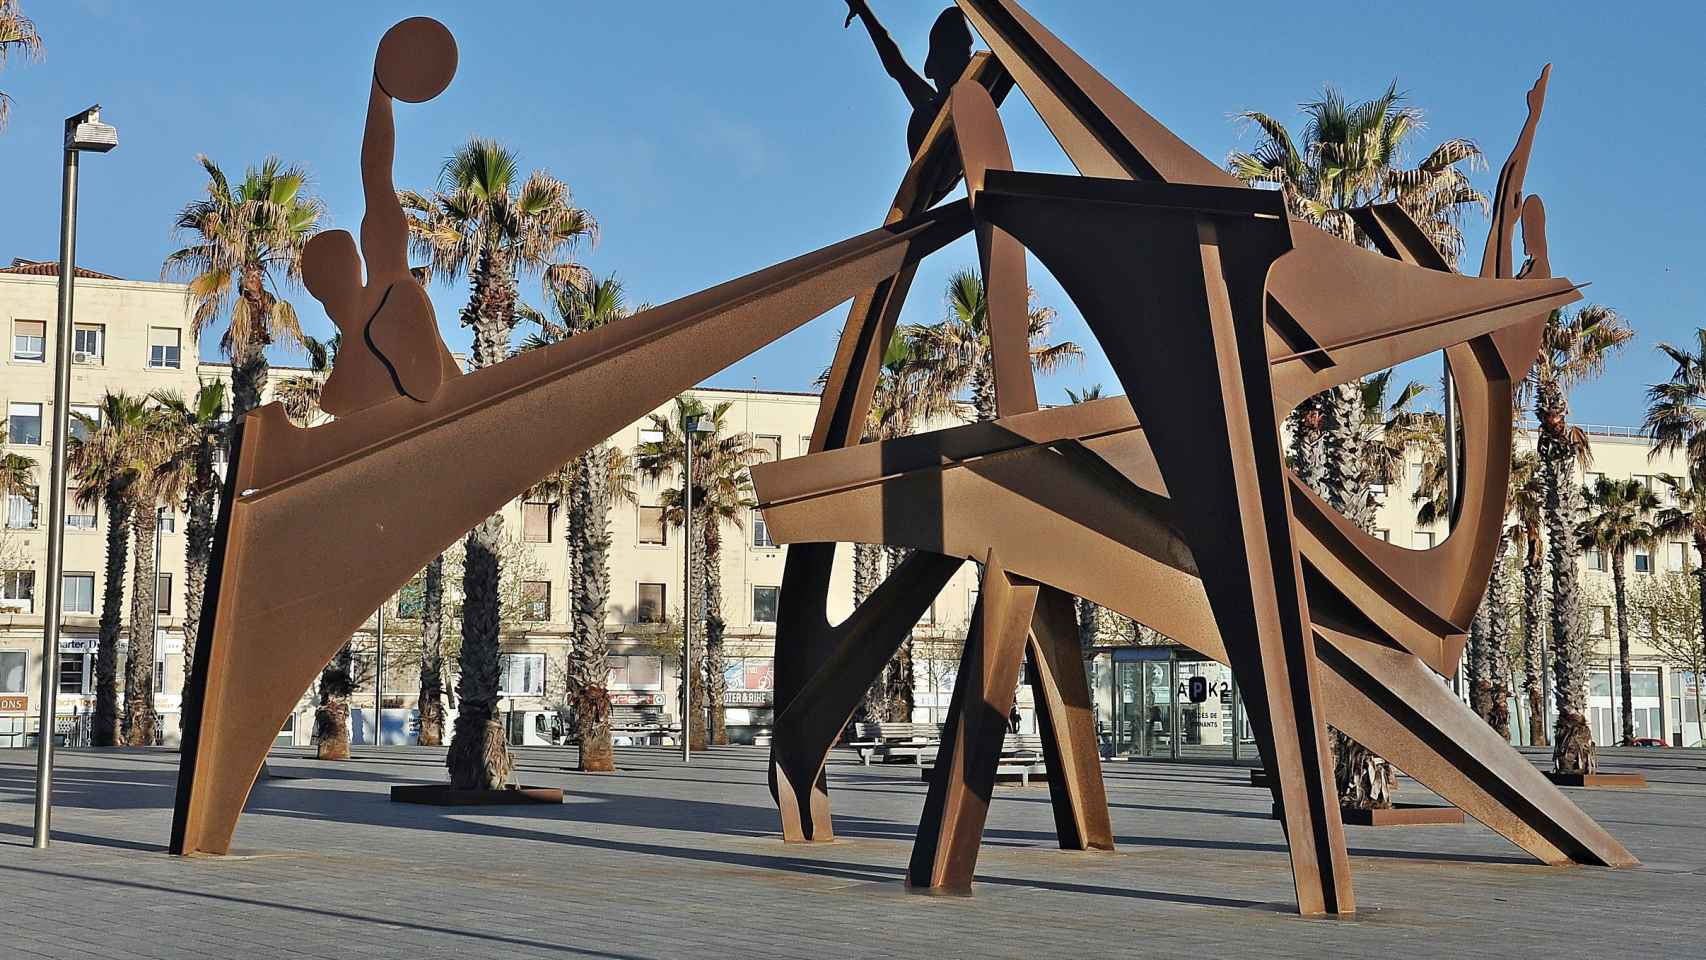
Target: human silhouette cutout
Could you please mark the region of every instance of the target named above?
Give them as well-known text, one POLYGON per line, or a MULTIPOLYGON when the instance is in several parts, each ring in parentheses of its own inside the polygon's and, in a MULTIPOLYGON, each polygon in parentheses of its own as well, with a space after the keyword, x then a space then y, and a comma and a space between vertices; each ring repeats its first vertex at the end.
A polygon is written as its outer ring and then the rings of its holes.
POLYGON ((433 398, 444 381, 461 373, 439 334, 432 304, 407 264, 408 224, 396 194, 392 171, 395 155, 394 100, 418 103, 433 99, 448 87, 457 69, 457 48, 446 27, 431 18, 418 17, 396 23, 383 37, 377 50, 361 159, 365 205, 360 250, 347 230, 324 231, 311 239, 302 254, 302 279, 310 294, 322 304, 342 335, 343 345, 322 393, 321 408, 333 416, 345 416, 402 394, 425 403, 433 398), (365 259, 366 282, 361 278, 365 259))
POLYGON ((872 12, 866 0, 846 0, 850 11, 843 27, 850 26, 855 18, 859 19, 869 34, 886 71, 901 87, 913 109, 907 129, 909 155, 915 157, 931 125, 945 103, 953 86, 960 78, 971 61, 973 41, 971 32, 963 14, 955 6, 945 9, 932 26, 929 37, 929 49, 922 77, 907 63, 900 49, 872 12))

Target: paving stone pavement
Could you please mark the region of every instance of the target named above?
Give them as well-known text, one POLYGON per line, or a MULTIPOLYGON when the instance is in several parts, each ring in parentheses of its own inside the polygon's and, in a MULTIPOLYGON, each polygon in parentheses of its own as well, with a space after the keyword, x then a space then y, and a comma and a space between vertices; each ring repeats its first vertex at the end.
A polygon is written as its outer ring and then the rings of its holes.
MULTIPOLYGON (((1360 913, 1354 921, 1307 921, 1293 915, 1288 864, 1267 791, 1249 788, 1245 769, 1201 763, 1106 762, 1117 853, 1066 853, 1055 847, 1046 786, 997 788, 973 897, 911 895, 901 883, 924 790, 915 767, 863 767, 839 754, 829 768, 839 841, 825 845, 783 845, 766 786, 765 750, 728 746, 684 764, 668 749, 619 750, 617 775, 576 774, 572 749, 522 749, 517 774, 524 782, 565 787, 562 807, 447 809, 389 803, 390 784, 441 781, 443 751, 424 748, 365 749, 350 763, 318 763, 299 750, 276 751, 239 827, 232 857, 180 859, 164 854, 178 758, 173 751, 60 751, 53 847, 30 849, 33 752, 0 750, 0 958, 551 958, 1172 957, 1701 957, 1706 947, 1698 922, 1706 892, 1706 750, 1612 751, 1607 770, 1642 769, 1652 782, 1646 791, 1570 791, 1645 863, 1633 871, 1543 867, 1483 827, 1347 828, 1360 913)), ((1406 780, 1403 799, 1427 800, 1427 792, 1406 780)))

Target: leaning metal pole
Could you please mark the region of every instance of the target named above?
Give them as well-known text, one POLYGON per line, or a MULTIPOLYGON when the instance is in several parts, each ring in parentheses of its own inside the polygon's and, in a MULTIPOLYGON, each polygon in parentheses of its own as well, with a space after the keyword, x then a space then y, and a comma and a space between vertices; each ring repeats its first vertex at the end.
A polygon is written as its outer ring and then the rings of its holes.
MULTIPOLYGON (((52 442, 48 480, 49 493, 48 534, 43 615, 44 628, 39 706, 37 784, 34 823, 34 848, 45 849, 49 844, 51 823, 52 747, 59 675, 60 601, 63 560, 65 477, 71 352, 78 170, 78 151, 67 144, 64 157, 53 411, 52 442)), ((81 115, 67 122, 75 124, 81 115)))
POLYGON ((682 502, 684 531, 683 541, 684 569, 683 613, 682 724, 682 755, 684 763, 690 763, 690 738, 692 709, 691 692, 691 678, 693 670, 691 655, 691 630, 693 621, 691 552, 693 543, 692 471, 694 422, 692 418, 683 418, 684 450, 684 478, 682 502))

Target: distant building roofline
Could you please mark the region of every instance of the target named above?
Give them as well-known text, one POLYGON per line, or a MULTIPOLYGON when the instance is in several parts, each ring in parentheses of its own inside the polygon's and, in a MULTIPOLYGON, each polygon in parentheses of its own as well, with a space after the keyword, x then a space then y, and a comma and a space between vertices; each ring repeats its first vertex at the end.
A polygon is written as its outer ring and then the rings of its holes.
MULTIPOLYGON (((59 277, 59 264, 57 260, 32 260, 25 258, 14 258, 11 265, 0 269, 0 275, 14 275, 44 277, 59 277)), ((80 266, 75 268, 74 275, 80 279, 107 280, 119 280, 123 278, 91 270, 80 266)))

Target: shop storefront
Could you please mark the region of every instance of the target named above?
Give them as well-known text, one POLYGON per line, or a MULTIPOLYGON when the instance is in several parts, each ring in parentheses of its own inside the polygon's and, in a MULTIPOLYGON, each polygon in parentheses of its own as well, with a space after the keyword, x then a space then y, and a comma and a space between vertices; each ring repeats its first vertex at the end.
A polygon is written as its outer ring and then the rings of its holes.
POLYGON ((1086 665, 1103 756, 1114 758, 1137 758, 1248 761, 1258 758, 1253 736, 1243 712, 1235 680, 1229 668, 1183 647, 1120 647, 1099 650, 1086 665))

